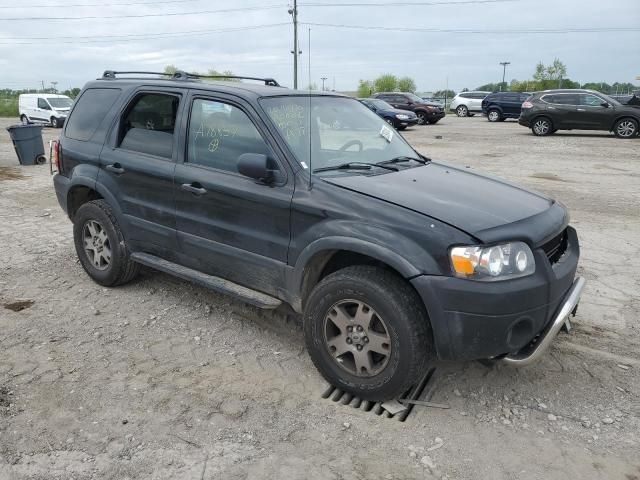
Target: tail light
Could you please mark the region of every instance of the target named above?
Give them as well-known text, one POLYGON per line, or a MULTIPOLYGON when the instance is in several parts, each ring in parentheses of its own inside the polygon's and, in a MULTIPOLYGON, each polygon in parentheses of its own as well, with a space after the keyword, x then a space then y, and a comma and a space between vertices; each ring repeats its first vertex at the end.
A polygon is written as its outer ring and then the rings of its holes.
POLYGON ((533 108, 533 104, 531 102, 527 101, 525 101, 522 105, 521 109, 528 109, 533 108))
POLYGON ((51 151, 50 155, 51 161, 51 173, 61 172, 60 151, 60 144, 58 140, 53 140, 51 143, 51 151))

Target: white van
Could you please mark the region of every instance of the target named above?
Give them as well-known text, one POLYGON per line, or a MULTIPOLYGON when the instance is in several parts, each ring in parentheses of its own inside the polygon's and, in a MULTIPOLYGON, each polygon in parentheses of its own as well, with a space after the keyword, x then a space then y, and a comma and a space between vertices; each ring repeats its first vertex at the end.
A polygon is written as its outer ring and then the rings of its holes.
POLYGON ((20 119, 23 124, 36 123, 50 124, 54 128, 62 127, 73 103, 72 99, 64 95, 39 93, 37 94, 23 94, 19 96, 19 111, 20 119))

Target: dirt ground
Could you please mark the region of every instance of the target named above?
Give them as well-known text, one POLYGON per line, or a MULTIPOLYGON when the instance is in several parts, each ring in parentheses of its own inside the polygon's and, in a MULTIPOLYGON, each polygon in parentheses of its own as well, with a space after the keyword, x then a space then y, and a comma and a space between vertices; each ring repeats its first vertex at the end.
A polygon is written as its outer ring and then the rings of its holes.
MULTIPOLYGON (((513 121, 490 125, 483 117, 463 118, 448 116, 435 126, 415 127, 404 134, 421 152, 437 160, 495 175, 553 196, 568 206, 583 245, 579 272, 588 280, 571 335, 561 334, 542 362, 522 370, 469 363, 439 365, 433 401, 450 405, 450 410, 416 407, 404 423, 320 398, 326 386, 305 352, 300 326, 280 313, 268 314, 169 276, 146 270, 134 283, 110 290, 91 282, 76 260, 70 223, 57 204, 47 166, 18 167, 5 128, 12 121, 0 119, 0 479, 344 479, 640 479, 640 173, 640 139, 624 141, 605 134, 563 132, 539 139, 513 121)), ((59 132, 45 128, 46 141, 59 132)))

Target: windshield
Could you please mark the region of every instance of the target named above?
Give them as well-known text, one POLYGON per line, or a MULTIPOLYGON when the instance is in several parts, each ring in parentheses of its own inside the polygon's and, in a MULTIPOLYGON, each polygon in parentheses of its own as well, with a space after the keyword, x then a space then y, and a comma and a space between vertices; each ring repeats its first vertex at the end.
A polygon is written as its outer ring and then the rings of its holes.
POLYGON ((47 98, 47 100, 51 106, 55 109, 63 109, 70 108, 73 102, 70 98, 62 97, 60 98, 47 98))
MULTIPOLYGON (((390 160, 399 157, 420 157, 395 130, 387 125, 385 121, 355 99, 325 96, 288 96, 263 98, 261 104, 302 166, 314 170, 355 162, 373 164, 390 160), (312 125, 309 130, 309 119, 312 125)), ((376 169, 368 170, 343 170, 324 173, 341 175, 354 174, 387 173, 391 170, 376 169)))
POLYGON ((377 99, 369 99, 371 100, 367 100, 367 102, 379 109, 395 109, 390 104, 383 100, 377 99))
POLYGON ((605 94, 601 93, 599 93, 600 96, 613 105, 617 105, 618 106, 622 105, 619 101, 605 94))
POLYGON ((407 93, 403 94, 406 95, 412 102, 417 103, 422 103, 424 100, 420 97, 412 93, 407 93))

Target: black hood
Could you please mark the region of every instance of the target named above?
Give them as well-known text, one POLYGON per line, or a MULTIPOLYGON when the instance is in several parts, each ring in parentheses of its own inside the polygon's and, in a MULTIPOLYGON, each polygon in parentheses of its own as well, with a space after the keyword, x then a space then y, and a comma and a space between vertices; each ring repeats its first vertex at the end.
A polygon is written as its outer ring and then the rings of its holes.
MULTIPOLYGON (((552 200, 544 196, 501 181, 464 170, 432 162, 423 166, 405 169, 398 172, 371 176, 360 175, 325 178, 329 183, 410 209, 449 224, 486 242, 496 241, 504 231, 502 227, 515 223, 522 227, 522 221, 533 217, 552 216, 554 221, 545 224, 555 231, 567 223, 566 210, 552 200), (555 206, 553 214, 547 214, 555 206)), ((533 243, 537 243, 552 232, 531 232, 523 235, 533 243)))

